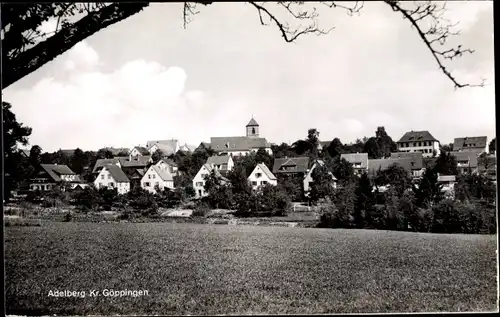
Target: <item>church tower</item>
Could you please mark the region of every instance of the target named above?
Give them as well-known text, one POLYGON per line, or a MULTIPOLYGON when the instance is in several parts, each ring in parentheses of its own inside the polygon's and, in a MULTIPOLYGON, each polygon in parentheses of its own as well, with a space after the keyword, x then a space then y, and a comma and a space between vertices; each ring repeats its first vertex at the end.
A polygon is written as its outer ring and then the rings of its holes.
POLYGON ((253 117, 252 118, 246 126, 246 136, 249 137, 259 137, 259 125, 253 117))

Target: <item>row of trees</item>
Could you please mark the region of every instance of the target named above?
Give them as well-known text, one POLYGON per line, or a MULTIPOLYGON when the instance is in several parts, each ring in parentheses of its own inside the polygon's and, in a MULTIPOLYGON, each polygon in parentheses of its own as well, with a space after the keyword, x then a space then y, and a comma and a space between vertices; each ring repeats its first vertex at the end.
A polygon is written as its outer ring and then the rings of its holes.
POLYGON ((495 210, 496 186, 484 176, 471 174, 459 175, 455 190, 455 197, 446 197, 442 190, 442 185, 438 183, 438 174, 444 170, 456 168, 456 164, 448 154, 444 153, 436 160, 436 164, 432 167, 427 169, 420 180, 414 182, 403 168, 395 164, 371 178, 365 173, 359 179, 350 177, 343 180, 340 189, 323 195, 327 202, 322 208, 321 226, 339 228, 368 228, 392 230, 407 230, 429 232, 478 233, 494 233, 496 229, 496 214, 495 210), (381 187, 385 185, 388 190, 382 192, 381 187))

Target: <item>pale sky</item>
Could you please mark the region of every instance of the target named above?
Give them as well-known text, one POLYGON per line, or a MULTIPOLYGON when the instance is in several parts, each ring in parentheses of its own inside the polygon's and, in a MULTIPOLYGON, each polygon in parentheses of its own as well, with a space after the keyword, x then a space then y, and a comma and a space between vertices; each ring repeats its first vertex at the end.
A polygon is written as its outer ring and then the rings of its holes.
POLYGON ((200 12, 184 30, 182 18, 182 3, 152 4, 142 12, 99 32, 3 91, 3 100, 11 103, 18 120, 34 129, 29 144, 39 144, 45 152, 79 147, 85 150, 96 150, 105 146, 132 147, 150 140, 177 138, 183 143, 197 145, 213 136, 236 136, 245 134, 245 126, 253 115, 260 125, 260 134, 271 142, 290 142, 306 137, 308 128, 318 128, 321 140, 328 141, 338 136, 344 144, 366 136, 374 136, 377 126, 384 126, 389 135, 396 141, 406 132, 412 130, 427 130, 442 143, 451 143, 455 137, 488 135, 488 143, 495 135, 493 24, 492 1, 449 2, 449 19, 461 22, 461 34, 455 40, 477 51, 472 55, 465 55, 451 64, 453 73, 461 81, 478 81, 485 77, 488 85, 483 88, 466 88, 455 90, 452 82, 439 71, 436 62, 409 23, 383 3, 366 3, 360 16, 349 16, 339 9, 320 10, 319 26, 336 26, 330 34, 323 36, 310 35, 299 38, 296 43, 285 43, 275 25, 261 26, 256 9, 245 3, 216 3, 206 7, 198 6, 200 12))

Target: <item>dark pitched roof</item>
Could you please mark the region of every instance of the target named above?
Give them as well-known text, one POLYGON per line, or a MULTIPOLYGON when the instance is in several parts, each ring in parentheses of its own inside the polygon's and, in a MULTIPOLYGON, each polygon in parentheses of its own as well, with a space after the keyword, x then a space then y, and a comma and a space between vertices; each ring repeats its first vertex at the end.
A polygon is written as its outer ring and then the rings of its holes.
POLYGON ((376 175, 376 173, 380 170, 384 170, 388 169, 391 165, 396 164, 402 167, 409 172, 411 172, 412 168, 411 164, 412 160, 411 158, 401 158, 393 159, 395 158, 392 158, 388 159, 372 159, 368 160, 368 174, 371 175, 376 175))
POLYGON ((265 148, 269 148, 270 145, 265 138, 261 138, 241 136, 235 137, 211 137, 211 146, 213 150, 218 151, 247 151, 253 149, 265 148))
POLYGON ((412 165, 412 169, 415 170, 419 170, 423 168, 423 154, 420 152, 394 152, 396 153, 391 153, 391 159, 406 158, 410 158, 413 164, 412 165))
POLYGON ((28 149, 20 149, 20 151, 19 149, 20 153, 27 157, 31 156, 30 155, 30 150, 28 149))
POLYGON ((231 156, 227 155, 221 155, 219 156, 215 155, 208 158, 206 164, 218 165, 227 164, 228 164, 230 159, 231 159, 231 156))
POLYGON ((163 162, 169 165, 170 166, 176 167, 178 166, 177 163, 175 163, 172 159, 166 158, 164 158, 160 160, 156 165, 157 165, 161 162, 163 162))
POLYGON ((472 147, 473 148, 480 148, 484 150, 486 148, 487 142, 487 137, 485 136, 482 136, 478 137, 473 137, 455 138, 454 141, 453 147, 453 151, 457 151, 466 150, 472 147))
POLYGON ((309 165, 309 157, 295 157, 291 158, 277 158, 274 160, 273 171, 274 174, 279 173, 306 173, 308 169, 309 165), (283 167, 287 167, 290 169, 282 170, 279 169, 283 167))
POLYGON ((259 126, 259 125, 254 118, 251 118, 251 119, 247 125, 246 126, 246 127, 255 126, 259 126))
POLYGON ((350 163, 352 164, 357 163, 361 163, 361 168, 368 168, 368 153, 348 153, 344 154, 341 154, 341 160, 342 158, 344 159, 350 163))
POLYGON ((41 164, 42 169, 56 182, 62 181, 61 180, 60 175, 75 175, 75 174, 67 165, 47 164, 41 164))
POLYGON ((140 167, 144 167, 148 165, 150 160, 151 156, 147 155, 142 155, 144 156, 133 157, 131 160, 129 156, 125 157, 118 157, 120 164, 122 168, 127 168, 136 167, 134 168, 140 167))
POLYGON ((474 168, 478 167, 477 153, 472 151, 463 151, 461 152, 450 152, 450 155, 454 156, 457 161, 469 161, 469 167, 474 168))
POLYGON ((149 153, 148 149, 145 147, 141 146, 137 146, 135 147, 129 152, 133 151, 133 149, 137 149, 141 155, 148 155, 149 153))
POLYGON ((115 181, 120 183, 123 182, 130 182, 129 178, 127 176, 120 167, 119 167, 116 165, 110 164, 103 167, 103 168, 107 169, 115 181))
POLYGON ((433 137, 429 132, 430 131, 409 131, 411 132, 406 132, 403 136, 397 143, 405 142, 424 141, 439 141, 433 137))
POLYGON ((112 164, 116 165, 119 161, 119 159, 117 158, 113 158, 111 159, 98 159, 96 162, 92 171, 92 173, 96 173, 100 171, 100 169, 106 165, 111 164, 112 164))

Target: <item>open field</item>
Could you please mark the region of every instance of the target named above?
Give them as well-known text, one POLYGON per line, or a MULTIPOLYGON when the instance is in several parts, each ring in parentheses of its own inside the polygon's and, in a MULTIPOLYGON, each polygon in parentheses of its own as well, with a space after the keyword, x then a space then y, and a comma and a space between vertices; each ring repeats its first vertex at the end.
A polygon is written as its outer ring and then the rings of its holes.
POLYGON ((5 227, 6 309, 8 314, 79 314, 212 314, 378 312, 493 311, 497 309, 496 237, 483 235, 444 235, 361 230, 344 230, 158 223, 45 223, 40 227, 5 227), (90 290, 148 290, 148 297, 89 297, 90 290), (50 290, 86 291, 86 298, 59 298, 47 296, 50 290))

